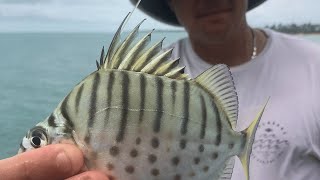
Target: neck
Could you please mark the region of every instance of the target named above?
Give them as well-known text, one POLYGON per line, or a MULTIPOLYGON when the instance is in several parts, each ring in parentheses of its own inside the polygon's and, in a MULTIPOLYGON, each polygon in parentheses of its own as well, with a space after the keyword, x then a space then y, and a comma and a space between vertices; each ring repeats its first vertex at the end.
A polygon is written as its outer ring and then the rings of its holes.
POLYGON ((252 30, 249 26, 245 25, 244 27, 239 29, 237 32, 233 33, 226 38, 223 42, 215 43, 210 43, 207 41, 198 41, 194 40, 190 36, 191 43, 193 48, 197 55, 207 62, 211 64, 216 64, 221 63, 225 64, 229 66, 235 66, 240 65, 250 60, 251 60, 254 45, 252 32, 254 32, 256 37, 256 41, 257 53, 261 52, 264 46, 266 39, 262 32, 256 30, 252 30))

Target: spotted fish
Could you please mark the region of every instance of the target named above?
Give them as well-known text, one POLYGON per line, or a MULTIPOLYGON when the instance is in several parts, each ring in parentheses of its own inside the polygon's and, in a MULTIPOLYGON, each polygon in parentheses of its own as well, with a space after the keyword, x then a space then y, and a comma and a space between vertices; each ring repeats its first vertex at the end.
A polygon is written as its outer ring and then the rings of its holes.
POLYGON ((249 173, 248 166, 253 141, 257 126, 265 107, 259 113, 248 129, 236 133, 235 129, 238 113, 238 100, 231 74, 227 66, 220 64, 212 67, 194 79, 191 79, 183 72, 184 68, 178 66, 178 59, 169 61, 172 50, 162 51, 162 41, 149 46, 152 31, 140 39, 136 40, 141 23, 121 42, 120 37, 121 31, 128 17, 127 15, 117 31, 106 54, 103 49, 100 60, 97 64, 97 70, 88 76, 73 88, 71 92, 63 99, 51 115, 31 129, 23 139, 20 145, 20 153, 51 144, 71 142, 78 146, 83 152, 87 168, 102 171, 112 179, 125 180, 149 180, 153 179, 168 180, 207 180, 230 179, 234 163, 234 156, 238 156, 243 164, 247 177, 249 173))

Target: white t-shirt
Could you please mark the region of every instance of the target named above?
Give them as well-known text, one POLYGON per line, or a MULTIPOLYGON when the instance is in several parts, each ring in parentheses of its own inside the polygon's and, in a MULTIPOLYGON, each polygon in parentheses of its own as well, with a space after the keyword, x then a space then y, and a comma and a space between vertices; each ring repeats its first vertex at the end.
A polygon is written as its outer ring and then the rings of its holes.
MULTIPOLYGON (((270 96, 270 99, 257 131, 256 137, 251 156, 250 167, 250 180, 320 180, 320 46, 302 39, 265 29, 269 37, 265 48, 256 58, 244 64, 231 68, 235 84, 239 99, 239 117, 237 127, 238 131, 243 130, 248 127, 270 96)), ((175 48, 173 52, 173 58, 181 57, 180 64, 186 66, 186 72, 193 78, 212 66, 204 61, 196 55, 191 46, 189 39, 183 39, 170 46, 175 48)), ((232 180, 245 180, 244 171, 239 160, 237 158, 233 174, 232 180)))

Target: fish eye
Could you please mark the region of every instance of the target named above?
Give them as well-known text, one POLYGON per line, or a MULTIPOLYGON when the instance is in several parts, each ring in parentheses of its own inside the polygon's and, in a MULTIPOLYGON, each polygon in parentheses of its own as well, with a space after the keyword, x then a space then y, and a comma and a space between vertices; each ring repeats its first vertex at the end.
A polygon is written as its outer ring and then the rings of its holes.
POLYGON ((47 145, 47 137, 45 129, 44 129, 40 127, 37 127, 33 128, 30 132, 30 137, 29 135, 30 140, 30 144, 35 148, 38 148, 42 146, 47 145))
POLYGON ((40 147, 41 143, 41 138, 36 136, 34 137, 32 137, 30 143, 31 141, 31 145, 35 148, 36 148, 40 147))

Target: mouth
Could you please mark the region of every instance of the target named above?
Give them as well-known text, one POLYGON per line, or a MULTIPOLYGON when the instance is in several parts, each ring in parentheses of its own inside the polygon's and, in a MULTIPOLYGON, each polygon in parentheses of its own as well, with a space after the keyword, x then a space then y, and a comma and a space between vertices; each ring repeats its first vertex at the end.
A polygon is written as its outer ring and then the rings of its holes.
POLYGON ((216 9, 208 11, 204 11, 200 12, 195 15, 196 18, 202 18, 211 17, 218 16, 216 17, 223 15, 223 14, 227 14, 231 12, 232 10, 232 8, 224 8, 222 9, 216 9))

